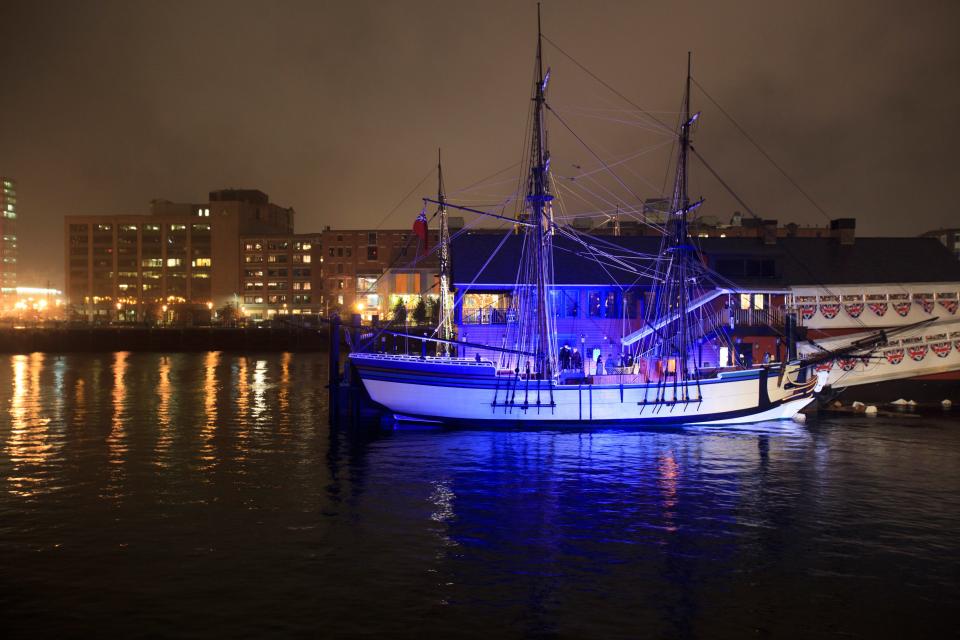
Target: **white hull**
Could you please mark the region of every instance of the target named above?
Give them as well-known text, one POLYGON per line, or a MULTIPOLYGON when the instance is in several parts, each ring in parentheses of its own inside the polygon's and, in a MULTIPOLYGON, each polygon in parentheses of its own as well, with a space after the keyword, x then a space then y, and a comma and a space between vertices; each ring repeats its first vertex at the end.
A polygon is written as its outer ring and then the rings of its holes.
POLYGON ((658 395, 657 384, 611 384, 557 385, 542 381, 511 380, 509 376, 498 378, 491 363, 371 354, 352 354, 351 359, 372 399, 399 416, 448 423, 474 424, 479 423, 628 423, 654 425, 704 424, 739 424, 766 420, 791 418, 813 398, 812 381, 797 384, 798 366, 792 365, 780 382, 776 369, 723 373, 719 378, 701 381, 698 396, 694 385, 692 398, 686 401, 681 393, 676 400, 669 385, 658 395))

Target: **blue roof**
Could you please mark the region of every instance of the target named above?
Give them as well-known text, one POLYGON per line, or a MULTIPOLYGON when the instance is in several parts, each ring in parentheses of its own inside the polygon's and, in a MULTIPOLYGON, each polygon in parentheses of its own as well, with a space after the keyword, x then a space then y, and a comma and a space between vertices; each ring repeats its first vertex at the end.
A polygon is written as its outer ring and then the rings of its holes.
MULTIPOLYGON (((832 285, 928 282, 960 282, 960 262, 935 238, 925 237, 891 238, 857 238, 853 244, 840 244, 835 238, 778 238, 775 245, 766 245, 758 238, 708 238, 696 239, 710 267, 742 287, 779 287, 826 284, 832 285)), ((460 286, 472 283, 479 287, 493 288, 513 285, 516 281, 523 240, 523 235, 510 235, 505 241, 503 233, 473 232, 455 237, 451 247, 453 283, 460 286)), ((557 285, 581 286, 596 285, 650 285, 648 281, 627 270, 611 265, 609 260, 596 260, 580 245, 558 236, 554 243, 554 280, 557 285)), ((653 236, 599 236, 601 242, 633 252, 658 254, 662 238, 653 236)))

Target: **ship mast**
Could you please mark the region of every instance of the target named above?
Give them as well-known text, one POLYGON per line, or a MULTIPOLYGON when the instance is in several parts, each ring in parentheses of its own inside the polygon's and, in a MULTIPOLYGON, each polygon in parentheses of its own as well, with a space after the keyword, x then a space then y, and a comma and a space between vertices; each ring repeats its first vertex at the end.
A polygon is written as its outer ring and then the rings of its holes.
POLYGON ((527 199, 531 209, 532 226, 528 229, 533 235, 532 251, 534 283, 534 304, 536 315, 532 348, 536 356, 534 371, 545 378, 549 377, 555 369, 555 354, 554 337, 551 330, 553 316, 549 311, 549 280, 552 274, 552 236, 550 203, 554 197, 548 191, 549 154, 546 148, 544 115, 545 97, 545 83, 542 58, 542 39, 540 17, 540 7, 538 3, 537 18, 538 22, 536 76, 532 135, 530 180, 527 199))
POLYGON ((691 378, 698 379, 696 358, 690 358, 690 351, 693 347, 695 339, 688 313, 692 277, 694 273, 691 263, 693 248, 688 236, 688 219, 691 205, 688 193, 688 161, 690 146, 690 132, 692 124, 697 118, 690 113, 691 91, 691 55, 688 51, 687 71, 680 137, 679 153, 673 205, 674 217, 672 228, 671 249, 673 253, 675 266, 673 281, 675 292, 670 298, 675 302, 678 316, 678 322, 674 336, 675 343, 673 349, 678 359, 674 383, 681 382, 684 387, 679 391, 682 396, 689 397, 686 382, 691 378), (692 370, 687 366, 692 363, 692 370))
MULTIPOLYGON (((449 341, 453 339, 452 313, 453 313, 450 291, 450 239, 442 170, 441 153, 438 148, 438 194, 440 227, 439 260, 440 281, 439 306, 440 317, 438 329, 439 337, 443 340, 449 341)), ((449 342, 439 343, 440 355, 449 356, 452 348, 449 342)))

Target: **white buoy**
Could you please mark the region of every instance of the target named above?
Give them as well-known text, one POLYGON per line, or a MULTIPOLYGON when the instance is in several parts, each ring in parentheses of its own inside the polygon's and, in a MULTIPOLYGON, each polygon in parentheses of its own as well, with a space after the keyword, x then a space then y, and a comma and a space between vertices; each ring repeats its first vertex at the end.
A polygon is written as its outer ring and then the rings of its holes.
POLYGON ((858 401, 854 401, 851 406, 854 411, 861 412, 867 407, 864 403, 858 401))
POLYGON ((872 405, 865 407, 865 414, 867 415, 871 415, 875 416, 878 414, 878 410, 876 406, 872 405))
POLYGON ((802 413, 796 413, 792 418, 793 421, 800 424, 804 424, 806 421, 806 415, 802 413))
POLYGON ((949 399, 946 399, 942 400, 941 404, 944 409, 948 409, 952 407, 952 401, 949 399))
POLYGON ((911 406, 916 406, 918 403, 914 400, 910 400, 906 403, 911 406))
POLYGON ((895 405, 907 405, 908 403, 905 399, 901 398, 890 403, 890 404, 895 405))

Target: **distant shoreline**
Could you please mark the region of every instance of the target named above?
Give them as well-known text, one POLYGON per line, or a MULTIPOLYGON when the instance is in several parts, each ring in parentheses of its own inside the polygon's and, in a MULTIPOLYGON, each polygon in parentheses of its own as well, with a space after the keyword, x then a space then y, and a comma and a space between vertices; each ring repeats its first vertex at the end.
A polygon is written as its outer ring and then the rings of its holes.
POLYGON ((7 354, 129 351, 160 352, 240 351, 290 351, 295 352, 326 351, 328 347, 328 333, 326 329, 259 327, 241 328, 221 327, 92 327, 48 327, 0 328, 0 353, 7 354))

